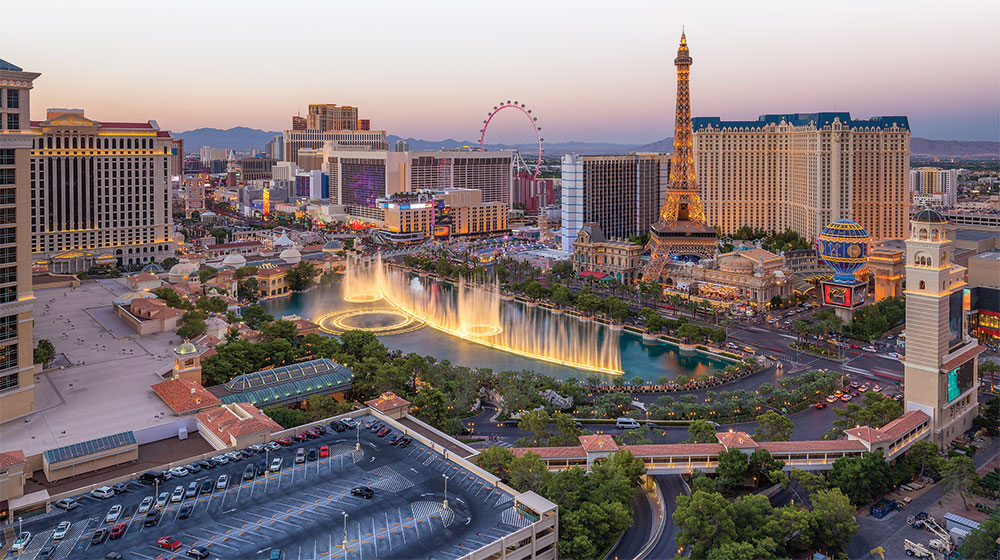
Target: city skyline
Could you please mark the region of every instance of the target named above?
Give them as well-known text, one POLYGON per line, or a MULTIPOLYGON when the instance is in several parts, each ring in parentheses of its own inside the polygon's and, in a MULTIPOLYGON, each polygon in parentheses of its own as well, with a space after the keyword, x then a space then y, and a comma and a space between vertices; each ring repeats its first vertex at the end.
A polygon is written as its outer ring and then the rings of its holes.
POLYGON ((943 140, 999 140, 1000 43, 988 26, 1000 16, 1000 7, 968 2, 944 12, 932 3, 838 4, 836 15, 823 7, 775 2, 762 5, 731 4, 725 8, 633 2, 618 6, 615 11, 512 3, 481 8, 460 3, 402 4, 380 12, 366 5, 297 5, 289 12, 266 10, 265 4, 245 3, 239 8, 183 2, 147 23, 137 23, 142 7, 109 1, 84 8, 69 2, 12 5, 12 17, 44 26, 54 48, 38 49, 32 24, 9 30, 1 58, 43 76, 35 84, 32 119, 39 120, 47 107, 80 107, 100 120, 156 119, 163 129, 182 131, 198 128, 244 126, 266 130, 290 129, 290 118, 311 103, 326 102, 358 106, 373 128, 404 137, 474 140, 488 110, 500 100, 516 99, 533 107, 548 141, 650 142, 670 136, 674 92, 672 54, 684 25, 695 57, 692 115, 744 121, 765 113, 849 111, 856 116, 907 115, 915 136, 943 140), (352 25, 309 28, 309 22, 355 21, 352 25), (113 33, 95 31, 82 40, 81 29, 114 29, 113 33), (820 23, 834 14, 841 21, 835 26, 820 23))

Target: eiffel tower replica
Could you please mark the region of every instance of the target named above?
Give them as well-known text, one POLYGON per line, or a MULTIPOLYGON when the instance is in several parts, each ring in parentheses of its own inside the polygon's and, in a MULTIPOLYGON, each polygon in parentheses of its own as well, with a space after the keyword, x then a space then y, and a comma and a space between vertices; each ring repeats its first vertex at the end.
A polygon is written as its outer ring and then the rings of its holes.
POLYGON ((715 229, 707 224, 697 187, 693 161, 689 85, 689 73, 692 61, 684 33, 674 62, 677 70, 677 87, 675 128, 669 178, 665 200, 658 220, 650 228, 650 239, 646 247, 650 253, 650 260, 643 274, 643 279, 647 281, 662 281, 662 273, 665 265, 676 257, 691 258, 712 258, 717 251, 717 234, 715 229))

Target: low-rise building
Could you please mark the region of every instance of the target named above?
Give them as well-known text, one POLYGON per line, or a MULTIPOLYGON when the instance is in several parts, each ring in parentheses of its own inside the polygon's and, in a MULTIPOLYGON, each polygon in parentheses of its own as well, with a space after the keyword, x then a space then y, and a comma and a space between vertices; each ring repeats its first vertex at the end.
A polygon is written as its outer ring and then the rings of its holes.
POLYGON ((901 240, 887 240, 876 244, 872 249, 868 257, 867 267, 874 278, 875 288, 875 301, 893 297, 902 297, 902 283, 905 276, 905 243, 901 240))
POLYGON ((268 441, 272 433, 283 429, 278 424, 249 403, 232 403, 198 413, 196 416, 199 434, 216 449, 223 449, 232 447, 241 448, 254 444, 261 444, 268 441))
POLYGON ((573 244, 573 255, 572 259, 574 271, 579 275, 587 272, 610 275, 618 281, 624 283, 629 283, 637 279, 640 271, 641 257, 643 249, 641 245, 622 240, 611 240, 606 238, 602 229, 597 222, 587 222, 579 231, 573 244))
POLYGON ((259 288, 259 294, 258 298, 263 300, 287 296, 292 292, 286 282, 287 274, 289 269, 287 266, 271 265, 265 265, 260 268, 256 275, 259 288))
POLYGON ((1000 286, 1000 251, 989 251, 968 258, 968 283, 970 287, 983 286, 1000 286))
POLYGON ((176 329, 186 311, 168 306, 166 301, 159 299, 149 292, 131 292, 114 299, 112 304, 114 314, 137 333, 142 336, 162 332, 171 332, 176 329))

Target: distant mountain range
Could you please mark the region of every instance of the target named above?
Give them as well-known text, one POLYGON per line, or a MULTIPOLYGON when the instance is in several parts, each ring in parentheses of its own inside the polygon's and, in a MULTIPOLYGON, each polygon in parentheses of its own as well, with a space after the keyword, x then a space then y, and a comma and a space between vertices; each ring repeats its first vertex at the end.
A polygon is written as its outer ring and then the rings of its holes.
MULTIPOLYGON (((230 148, 237 151, 262 150, 266 142, 282 132, 262 130, 244 127, 236 127, 231 129, 203 128, 177 133, 185 142, 185 150, 190 153, 199 152, 202 146, 211 146, 217 148, 230 148)), ((914 156, 935 157, 1000 157, 1000 142, 974 141, 935 140, 913 137, 911 141, 911 151, 914 156)), ((558 155, 566 153, 593 154, 622 154, 632 152, 670 152, 672 147, 672 137, 650 143, 638 145, 595 142, 546 142, 542 145, 547 155, 558 155)), ((442 149, 457 149, 468 146, 478 146, 478 141, 446 139, 442 140, 429 140, 405 138, 412 151, 428 151, 442 149)), ((487 145, 491 149, 518 149, 525 153, 533 149, 535 145, 487 145)), ((400 137, 388 134, 387 139, 390 149, 400 137)))

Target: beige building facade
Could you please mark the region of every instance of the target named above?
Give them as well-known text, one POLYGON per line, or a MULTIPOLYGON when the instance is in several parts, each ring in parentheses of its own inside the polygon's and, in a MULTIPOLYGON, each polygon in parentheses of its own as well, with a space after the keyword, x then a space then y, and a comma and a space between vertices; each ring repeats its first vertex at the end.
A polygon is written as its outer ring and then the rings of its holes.
POLYGON ((32 123, 33 144, 31 154, 31 250, 35 259, 49 261, 68 251, 83 250, 114 257, 120 267, 136 266, 174 256, 175 244, 171 238, 172 226, 170 163, 173 146, 169 133, 160 130, 155 121, 143 123, 101 122, 87 118, 80 109, 48 109, 46 121, 32 123))
POLYGON ((33 410, 34 398, 33 327, 33 294, 31 281, 31 210, 30 168, 32 137, 29 127, 30 92, 34 81, 41 74, 29 72, 0 59, 0 423, 29 415, 33 410))
POLYGON ((906 117, 874 117, 863 120, 852 119, 849 113, 812 113, 803 114, 764 115, 755 121, 721 121, 718 117, 693 118, 695 167, 707 221, 725 235, 734 233, 743 226, 777 232, 790 229, 814 241, 824 225, 839 219, 852 219, 862 225, 876 240, 906 237, 910 192, 909 185, 910 131, 906 117))
POLYGON ((643 246, 623 240, 610 239, 606 238, 602 229, 596 222, 587 222, 578 233, 573 244, 573 253, 572 262, 575 273, 590 272, 607 274, 613 277, 618 281, 626 284, 636 279, 639 271, 643 246))
POLYGON ((977 356, 985 349, 967 334, 963 304, 966 268, 953 263, 954 245, 947 232, 948 222, 934 210, 923 210, 912 218, 910 236, 906 242, 906 346, 904 362, 905 404, 907 411, 918 410, 930 415, 933 441, 943 448, 970 428, 978 410, 978 387, 977 356))

